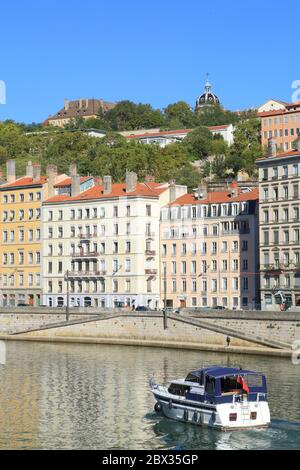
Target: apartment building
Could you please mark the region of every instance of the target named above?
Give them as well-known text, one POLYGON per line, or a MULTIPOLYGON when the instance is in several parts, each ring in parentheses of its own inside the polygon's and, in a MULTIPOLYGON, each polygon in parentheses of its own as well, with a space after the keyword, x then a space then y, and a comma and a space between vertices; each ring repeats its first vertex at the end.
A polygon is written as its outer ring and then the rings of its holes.
POLYGON ((40 165, 33 165, 29 162, 26 169, 26 176, 20 178, 16 177, 15 161, 10 159, 7 163, 7 182, 0 186, 0 265, 1 269, 0 282, 0 304, 14 306, 21 302, 31 305, 39 305, 41 301, 42 291, 41 273, 42 251, 42 201, 54 193, 54 185, 67 175, 57 175, 57 167, 49 165, 47 171, 47 176, 41 176, 41 170, 40 165))
POLYGON ((300 102, 290 103, 292 104, 274 100, 270 100, 258 109, 258 116, 261 120, 262 129, 261 133, 262 141, 262 145, 267 146, 270 139, 272 139, 276 142, 277 150, 279 151, 286 152, 293 149, 293 144, 297 139, 300 134, 300 102))
POLYGON ((161 236, 161 302, 170 307, 214 307, 221 306, 231 309, 255 308, 259 302, 258 289, 259 276, 257 271, 258 259, 258 238, 257 227, 258 205, 258 188, 239 188, 237 183, 233 183, 227 190, 208 192, 205 186, 199 187, 195 194, 185 194, 166 206, 162 208, 160 232, 161 236))
POLYGON ((300 220, 299 216, 300 204, 299 194, 300 172, 300 138, 298 141, 297 150, 283 153, 277 153, 275 141, 271 141, 271 150, 270 154, 257 161, 259 172, 259 213, 261 280, 261 286, 262 308, 271 310, 278 309, 286 303, 295 307, 300 307, 300 220))
POLYGON ((84 191, 80 190, 80 178, 77 174, 72 175, 71 194, 57 194, 43 203, 43 303, 50 306, 63 306, 67 304, 75 306, 114 307, 122 306, 135 307, 140 305, 158 309, 160 300, 159 279, 159 242, 160 208, 170 202, 170 194, 180 195, 186 191, 186 187, 177 186, 173 183, 160 184, 150 181, 138 183, 136 173, 128 172, 125 184, 113 184, 110 176, 104 176, 103 181, 95 181, 92 187, 84 191))

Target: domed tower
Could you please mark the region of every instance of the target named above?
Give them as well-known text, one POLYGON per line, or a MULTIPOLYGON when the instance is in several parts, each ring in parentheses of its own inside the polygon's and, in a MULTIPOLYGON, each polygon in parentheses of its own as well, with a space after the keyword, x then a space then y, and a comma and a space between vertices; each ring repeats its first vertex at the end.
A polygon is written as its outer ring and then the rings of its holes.
POLYGON ((218 97, 211 91, 212 87, 211 83, 209 82, 208 73, 207 76, 205 86, 205 92, 197 98, 195 110, 198 111, 207 106, 209 106, 220 105, 220 101, 218 97))

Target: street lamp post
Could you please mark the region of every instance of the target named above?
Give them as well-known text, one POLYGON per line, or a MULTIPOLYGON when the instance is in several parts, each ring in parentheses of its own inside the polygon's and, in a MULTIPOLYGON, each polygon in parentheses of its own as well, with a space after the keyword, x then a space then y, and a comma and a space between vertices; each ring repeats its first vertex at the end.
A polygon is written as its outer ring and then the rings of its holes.
POLYGON ((163 324, 164 322, 164 327, 165 331, 168 327, 167 324, 167 275, 166 264, 164 267, 164 312, 163 310, 164 319, 163 324))
POLYGON ((69 270, 67 270, 66 273, 65 278, 67 285, 67 295, 66 312, 66 321, 69 321, 70 314, 69 301, 69 270))

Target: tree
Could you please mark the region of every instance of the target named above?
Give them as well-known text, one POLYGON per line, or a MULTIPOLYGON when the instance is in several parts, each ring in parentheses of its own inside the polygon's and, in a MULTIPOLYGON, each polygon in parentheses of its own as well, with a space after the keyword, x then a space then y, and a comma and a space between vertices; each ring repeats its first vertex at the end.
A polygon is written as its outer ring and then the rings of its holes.
POLYGON ((225 125, 234 124, 238 122, 240 118, 239 118, 238 114, 225 110, 219 105, 215 105, 213 106, 206 106, 201 109, 195 113, 195 125, 200 126, 210 126, 225 125))
POLYGON ((261 124, 259 120, 255 118, 252 118, 238 123, 234 132, 234 142, 230 149, 227 161, 228 168, 232 168, 235 175, 241 170, 245 171, 251 176, 255 176, 256 172, 256 160, 263 156, 263 150, 260 139, 261 124))
POLYGON ((154 109, 148 104, 136 104, 128 100, 119 102, 115 107, 107 112, 104 116, 105 121, 108 123, 110 128, 115 131, 128 130, 132 130, 142 128, 152 128, 164 125, 164 118, 160 111, 154 109))
POLYGON ((213 140, 211 132, 205 127, 198 127, 193 131, 189 133, 182 143, 187 153, 189 154, 192 161, 203 160, 208 157, 211 153, 212 149, 212 140, 213 140))
POLYGON ((165 108, 164 112, 167 126, 171 128, 175 128, 174 124, 176 123, 177 129, 182 128, 189 128, 194 127, 194 114, 190 107, 186 102, 182 101, 178 101, 178 102, 171 104, 165 108))

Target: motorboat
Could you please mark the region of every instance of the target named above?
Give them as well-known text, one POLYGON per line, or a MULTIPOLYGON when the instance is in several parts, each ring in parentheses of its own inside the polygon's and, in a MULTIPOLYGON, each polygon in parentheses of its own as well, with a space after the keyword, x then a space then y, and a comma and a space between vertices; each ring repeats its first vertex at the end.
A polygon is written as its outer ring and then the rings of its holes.
POLYGON ((259 372, 215 365, 190 372, 185 379, 173 380, 168 387, 156 384, 154 379, 150 379, 150 387, 156 401, 154 409, 157 413, 161 413, 168 418, 179 421, 225 430, 230 430, 263 427, 267 427, 270 422, 270 413, 267 398, 267 387, 265 375, 259 372))

